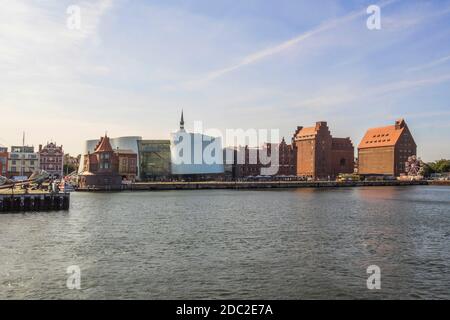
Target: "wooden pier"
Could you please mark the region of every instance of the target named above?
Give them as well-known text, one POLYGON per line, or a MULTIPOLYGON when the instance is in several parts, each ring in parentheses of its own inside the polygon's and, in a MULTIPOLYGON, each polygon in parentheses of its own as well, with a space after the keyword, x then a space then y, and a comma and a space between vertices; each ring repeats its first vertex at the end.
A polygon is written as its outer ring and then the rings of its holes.
POLYGON ((33 193, 31 194, 0 194, 0 213, 31 212, 52 211, 69 210, 70 202, 70 193, 33 193))

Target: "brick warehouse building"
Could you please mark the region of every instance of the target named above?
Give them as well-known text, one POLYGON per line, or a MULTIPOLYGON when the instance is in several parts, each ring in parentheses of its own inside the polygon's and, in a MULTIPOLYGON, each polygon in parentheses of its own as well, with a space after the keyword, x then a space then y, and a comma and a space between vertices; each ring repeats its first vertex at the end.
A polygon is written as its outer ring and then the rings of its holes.
POLYGON ((330 179, 334 178, 341 173, 354 173, 354 147, 350 138, 333 138, 330 132, 326 122, 317 122, 314 127, 303 127, 299 126, 293 136, 292 143, 297 151, 297 168, 296 172, 297 176, 309 177, 315 179, 330 179))
POLYGON ((405 171, 405 163, 409 156, 416 155, 417 151, 417 146, 404 119, 398 119, 394 125, 383 127, 369 129, 361 141, 358 148, 358 166, 359 174, 364 175, 379 175, 398 176, 405 171))
POLYGON ((238 148, 234 153, 233 172, 233 178, 241 178, 251 176, 258 176, 262 174, 261 169, 264 167, 269 167, 273 164, 261 164, 261 157, 271 157, 272 151, 275 147, 278 147, 278 164, 276 170, 275 176, 291 176, 296 175, 296 150, 294 146, 286 144, 284 137, 280 144, 267 143, 261 148, 252 148, 247 146, 238 148))
POLYGON ((265 145, 265 151, 268 156, 270 156, 272 151, 273 147, 278 147, 279 158, 277 174, 275 175, 282 176, 291 176, 296 175, 296 163, 297 159, 296 154, 297 150, 293 144, 288 145, 283 137, 280 144, 271 144, 269 143, 265 145))

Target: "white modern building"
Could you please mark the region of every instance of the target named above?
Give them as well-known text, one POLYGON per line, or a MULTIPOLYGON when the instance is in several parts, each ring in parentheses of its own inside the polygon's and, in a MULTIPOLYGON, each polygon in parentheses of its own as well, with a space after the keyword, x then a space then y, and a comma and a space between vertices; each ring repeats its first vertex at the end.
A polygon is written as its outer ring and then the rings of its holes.
POLYGON ((171 134, 171 171, 173 175, 199 175, 220 174, 224 173, 223 157, 222 142, 220 137, 212 137, 197 133, 188 133, 184 128, 184 118, 182 112, 180 124, 180 129, 176 132, 171 134))

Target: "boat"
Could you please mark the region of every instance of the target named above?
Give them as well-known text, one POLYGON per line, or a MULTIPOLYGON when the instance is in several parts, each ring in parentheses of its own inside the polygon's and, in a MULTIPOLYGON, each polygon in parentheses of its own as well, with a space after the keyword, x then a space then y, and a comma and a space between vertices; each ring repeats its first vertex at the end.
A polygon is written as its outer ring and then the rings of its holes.
POLYGON ((67 193, 75 191, 75 188, 71 184, 67 182, 63 179, 62 179, 58 187, 60 192, 67 193))

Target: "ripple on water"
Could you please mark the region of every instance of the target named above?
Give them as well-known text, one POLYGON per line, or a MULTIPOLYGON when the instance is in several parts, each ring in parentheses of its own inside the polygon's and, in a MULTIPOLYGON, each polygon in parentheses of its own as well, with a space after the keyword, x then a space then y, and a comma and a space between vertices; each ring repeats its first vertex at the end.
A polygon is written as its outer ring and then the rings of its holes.
POLYGON ((213 299, 300 299, 403 298, 407 299, 450 298, 450 249, 448 245, 450 225, 450 187, 359 188, 332 190, 305 189, 293 190, 243 191, 221 190, 118 193, 74 193, 70 213, 44 213, 21 215, 0 215, 0 298, 91 299, 213 299), (367 266, 377 264, 382 271, 382 290, 375 292, 366 289, 367 266), (82 290, 66 289, 66 268, 71 265, 79 265, 82 271, 82 290))

